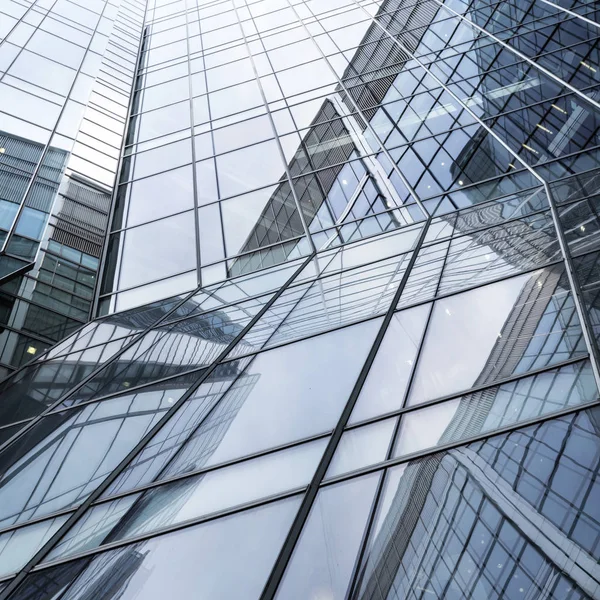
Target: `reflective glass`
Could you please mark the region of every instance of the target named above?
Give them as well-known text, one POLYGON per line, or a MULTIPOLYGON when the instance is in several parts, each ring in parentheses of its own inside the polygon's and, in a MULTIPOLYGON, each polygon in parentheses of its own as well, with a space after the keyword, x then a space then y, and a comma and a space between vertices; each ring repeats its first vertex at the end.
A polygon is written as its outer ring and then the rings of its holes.
POLYGON ((331 430, 335 425, 346 403, 380 323, 372 321, 261 353, 257 355, 167 468, 166 474, 172 475, 203 466, 208 466, 331 430))
POLYGON ((598 394, 589 362, 583 362, 566 366, 495 387, 490 388, 412 412, 402 416, 393 456, 400 456, 434 446, 441 445, 546 415, 569 407, 594 401, 598 394))
POLYGON ((126 288, 191 270, 196 268, 194 220, 193 212, 187 212, 127 230, 124 235, 119 281, 119 288, 126 288))
POLYGON ((268 345, 294 340, 304 336, 318 333, 334 327, 349 324, 361 318, 366 318, 384 313, 389 306, 410 260, 410 253, 351 270, 342 272, 316 280, 293 309, 270 340, 268 345))
POLYGON ((115 392, 202 367, 208 367, 233 341, 258 312, 262 309, 265 299, 256 299, 242 303, 225 307, 177 321, 169 325, 149 331, 140 338, 114 361, 92 378, 86 385, 76 392, 76 399, 80 401, 115 392))
POLYGON ((397 419, 389 419, 350 430, 343 433, 327 472, 326 477, 332 477, 380 462, 386 459, 397 419))
POLYGON ((184 390, 151 391, 129 394, 76 408, 46 415, 0 455, 2 476, 0 480, 0 524, 7 525, 21 522, 80 503, 101 483, 165 413, 184 390))
POLYGON ((409 406, 536 368, 540 368, 586 353, 573 300, 564 272, 561 267, 527 274, 446 298, 435 303, 420 359, 417 364, 414 379, 408 399, 409 406))
POLYGON ((596 581, 584 575, 582 567, 595 565, 598 554, 599 527, 594 511, 598 498, 597 474, 599 452, 597 427, 598 409, 562 417, 392 468, 387 473, 384 487, 352 598, 374 597, 382 593, 394 600, 411 597, 415 580, 438 596, 443 594, 498 597, 497 590, 502 589, 506 598, 545 594, 549 598, 587 599, 596 597, 596 581))
POLYGON ((202 475, 181 480, 152 489, 140 495, 130 496, 91 508, 81 519, 62 539, 49 556, 50 560, 70 555, 109 542, 131 538, 239 505, 307 485, 317 466, 327 442, 325 439, 260 457, 202 475))
POLYGON ((122 600, 133 600, 141 595, 149 600, 161 599, 174 594, 180 598, 201 594, 211 598, 234 599, 245 598, 258 600, 265 582, 299 504, 296 497, 204 524, 122 547, 89 559, 69 563, 30 575, 15 594, 16 598, 32 597, 27 590, 35 590, 35 598, 48 600, 58 594, 65 600, 81 600, 97 593, 100 586, 111 594, 114 589, 122 600), (248 568, 239 570, 241 563, 248 568))
POLYGON ((9 574, 20 570, 35 554, 54 534, 67 519, 68 515, 54 518, 48 521, 44 521, 0 534, 0 576, 5 576, 9 574))
POLYGON ((431 310, 431 305, 424 305, 397 313, 393 317, 360 394, 349 421, 351 424, 392 411, 401 407, 410 380, 429 314, 431 310))
POLYGON ((331 598, 343 598, 349 583, 349 579, 366 523, 380 475, 374 474, 322 489, 317 497, 275 598, 282 599, 311 598, 320 595, 331 598))

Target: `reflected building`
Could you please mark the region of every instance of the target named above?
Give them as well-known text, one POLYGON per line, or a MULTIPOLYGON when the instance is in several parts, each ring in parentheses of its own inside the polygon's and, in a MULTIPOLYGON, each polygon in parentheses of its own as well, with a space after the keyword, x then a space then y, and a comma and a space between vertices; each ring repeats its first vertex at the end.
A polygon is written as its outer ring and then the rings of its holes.
POLYGON ((388 509, 377 524, 377 533, 368 551, 368 560, 358 582, 355 598, 414 598, 429 594, 438 597, 507 597, 594 598, 600 578, 598 567, 598 523, 591 503, 579 495, 597 480, 598 410, 533 427, 505 436, 472 444, 462 449, 411 463, 396 477, 390 471, 388 509), (596 444, 596 452, 587 468, 574 468, 571 452, 580 446, 583 440, 596 444), (522 451, 528 452, 527 463, 523 465, 522 451), (574 487, 565 486, 568 479, 574 487))

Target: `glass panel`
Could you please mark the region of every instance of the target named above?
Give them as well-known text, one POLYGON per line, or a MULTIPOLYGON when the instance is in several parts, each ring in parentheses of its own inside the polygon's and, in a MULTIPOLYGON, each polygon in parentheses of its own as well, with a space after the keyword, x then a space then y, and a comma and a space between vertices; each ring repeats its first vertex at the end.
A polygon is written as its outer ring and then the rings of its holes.
POLYGON ((329 478, 386 460, 390 443, 397 419, 393 418, 354 429, 344 432, 341 438, 325 477, 329 478))
MULTIPOLYGON (((130 490, 153 480, 175 454, 231 386, 239 373, 243 371, 244 363, 240 361, 229 364, 227 369, 217 369, 213 377, 209 377, 183 404, 175 414, 149 441, 146 445, 109 487, 103 496, 108 496, 130 490)), ((201 375, 196 372, 191 376, 196 379, 201 375)))
POLYGON ((119 288, 127 288, 194 269, 196 265, 194 218, 193 212, 188 212, 127 230, 124 235, 124 240, 120 266, 119 288))
POLYGON ((491 388, 406 414, 401 419, 394 456, 400 456, 438 445, 449 443, 548 414, 572 406, 594 401, 598 395, 590 363, 585 361, 491 388))
POLYGON ((85 499, 110 473, 156 422, 172 405, 167 394, 157 396, 150 392, 152 403, 147 405, 134 395, 127 395, 46 416, 0 455, 0 525, 6 526, 50 513, 77 504, 85 499))
POLYGON ((148 383, 152 381, 209 365, 214 362, 263 306, 263 300, 258 299, 216 310, 186 319, 161 328, 156 328, 145 335, 105 369, 93 377, 75 396, 79 401, 121 391, 127 388, 148 383))
POLYGON ((300 501, 297 497, 286 500, 124 547, 89 558, 30 574, 15 594, 15 598, 31 598, 30 592, 35 589, 35 598, 46 600, 60 596, 62 600, 81 600, 103 594, 108 598, 157 600, 171 597, 186 598, 201 596, 225 600, 258 599, 295 514, 300 501))
POLYGON ((157 530, 211 513, 227 509, 308 484, 317 466, 328 440, 323 439, 197 476, 181 480, 155 488, 133 498, 127 497, 94 507, 65 536, 48 557, 50 560, 92 548, 103 543, 123 540, 157 530))
POLYGON ((556 363, 585 353, 585 347, 566 276, 561 266, 517 277, 440 300, 435 303, 430 323, 408 401, 412 405, 450 394, 499 379, 556 363))
POLYGON ((536 267, 561 258, 561 254, 553 222, 550 213, 543 213, 515 221, 468 236, 452 240, 447 257, 438 293, 446 293, 470 286, 480 285, 491 280, 536 267))
POLYGON ((23 527, 19 529, 0 534, 0 576, 5 576, 9 574, 20 570, 51 537, 68 518, 69 514, 46 521, 23 527))
POLYGON ((268 346, 296 339, 364 318, 384 313, 392 300, 410 259, 410 253, 320 279, 315 282, 283 322, 281 326, 269 341, 268 346))
POLYGON ((333 429, 348 399, 377 330, 379 322, 369 322, 363 324, 258 354, 168 467, 165 474, 172 475, 203 466, 212 465, 333 429))
POLYGON ((380 474, 374 474, 323 489, 319 492, 284 576, 276 596, 278 600, 321 597, 343 600, 369 513, 380 474))
POLYGON ((349 422, 351 424, 401 408, 411 375, 428 317, 431 311, 431 305, 425 305, 397 313, 393 317, 364 384, 357 402, 351 415, 349 422))
POLYGON ((387 472, 385 485, 352 598, 384 598, 398 600, 411 597, 417 586, 431 591, 432 597, 513 598, 591 599, 597 597, 597 580, 587 576, 586 568, 595 569, 600 555, 600 527, 597 516, 600 488, 597 483, 600 464, 599 411, 594 409, 559 418, 395 467, 387 472))

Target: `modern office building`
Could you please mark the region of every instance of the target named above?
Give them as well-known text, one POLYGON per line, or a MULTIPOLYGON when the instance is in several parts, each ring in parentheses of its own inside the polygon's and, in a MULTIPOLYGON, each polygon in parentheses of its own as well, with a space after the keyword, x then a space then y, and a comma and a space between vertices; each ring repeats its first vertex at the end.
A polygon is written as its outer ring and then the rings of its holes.
POLYGON ((107 230, 112 194, 126 124, 131 88, 136 72, 145 7, 144 2, 91 0, 82 2, 34 0, 6 0, 0 8, 0 222, 0 328, 0 372, 3 376, 25 363, 87 322, 92 313, 94 291, 107 230))
POLYGON ((165 598, 236 600, 579 600, 600 598, 600 10, 597 2, 552 0, 0 0, 0 271, 1 367, 8 376, 0 383, 0 600, 157 600, 165 598))

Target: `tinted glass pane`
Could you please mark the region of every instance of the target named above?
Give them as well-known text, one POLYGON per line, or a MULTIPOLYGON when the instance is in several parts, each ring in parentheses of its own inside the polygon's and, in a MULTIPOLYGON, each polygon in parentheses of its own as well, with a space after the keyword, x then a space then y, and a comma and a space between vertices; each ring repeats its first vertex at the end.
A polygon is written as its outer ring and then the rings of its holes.
POLYGON ((343 598, 349 583, 349 579, 380 475, 374 474, 320 490, 276 596, 279 599, 290 599, 315 597, 319 594, 334 598, 343 598))
POLYGON ((188 597, 200 594, 213 598, 233 599, 244 598, 257 600, 299 504, 299 499, 289 499, 284 501, 142 542, 101 554, 94 558, 67 564, 31 575, 15 594, 15 598, 31 598, 49 600, 59 594, 66 600, 79 600, 102 593, 108 598, 130 600, 141 597, 157 600, 175 594, 179 597, 188 597), (241 563, 248 568, 239 570, 241 563))
POLYGON ((582 354, 585 350, 580 327, 566 277, 562 268, 539 271, 514 278, 441 300, 434 305, 433 312, 409 397, 409 404, 415 404, 493 381, 493 380, 545 366, 582 354))
POLYGON ((600 492, 596 482, 599 462, 598 413, 596 409, 549 421, 396 467, 388 471, 383 491, 353 598, 384 597, 397 600, 411 596, 415 580, 438 596, 447 593, 477 597, 487 593, 496 598, 499 588, 507 598, 530 594, 534 597, 544 594, 551 598, 594 598, 596 583, 587 578, 580 569, 584 564, 595 565, 598 555, 599 526, 594 508, 600 492))
POLYGON ((303 486, 309 483, 327 443, 325 439, 247 461, 202 475, 185 479, 149 490, 143 494, 127 497, 92 508, 66 535, 50 554, 49 559, 62 557, 109 542, 130 538, 179 523, 303 486))
POLYGON ((255 358, 190 439, 168 468, 167 473, 172 474, 221 462, 333 429, 346 403, 376 332, 378 321, 363 324, 262 353, 255 358))

